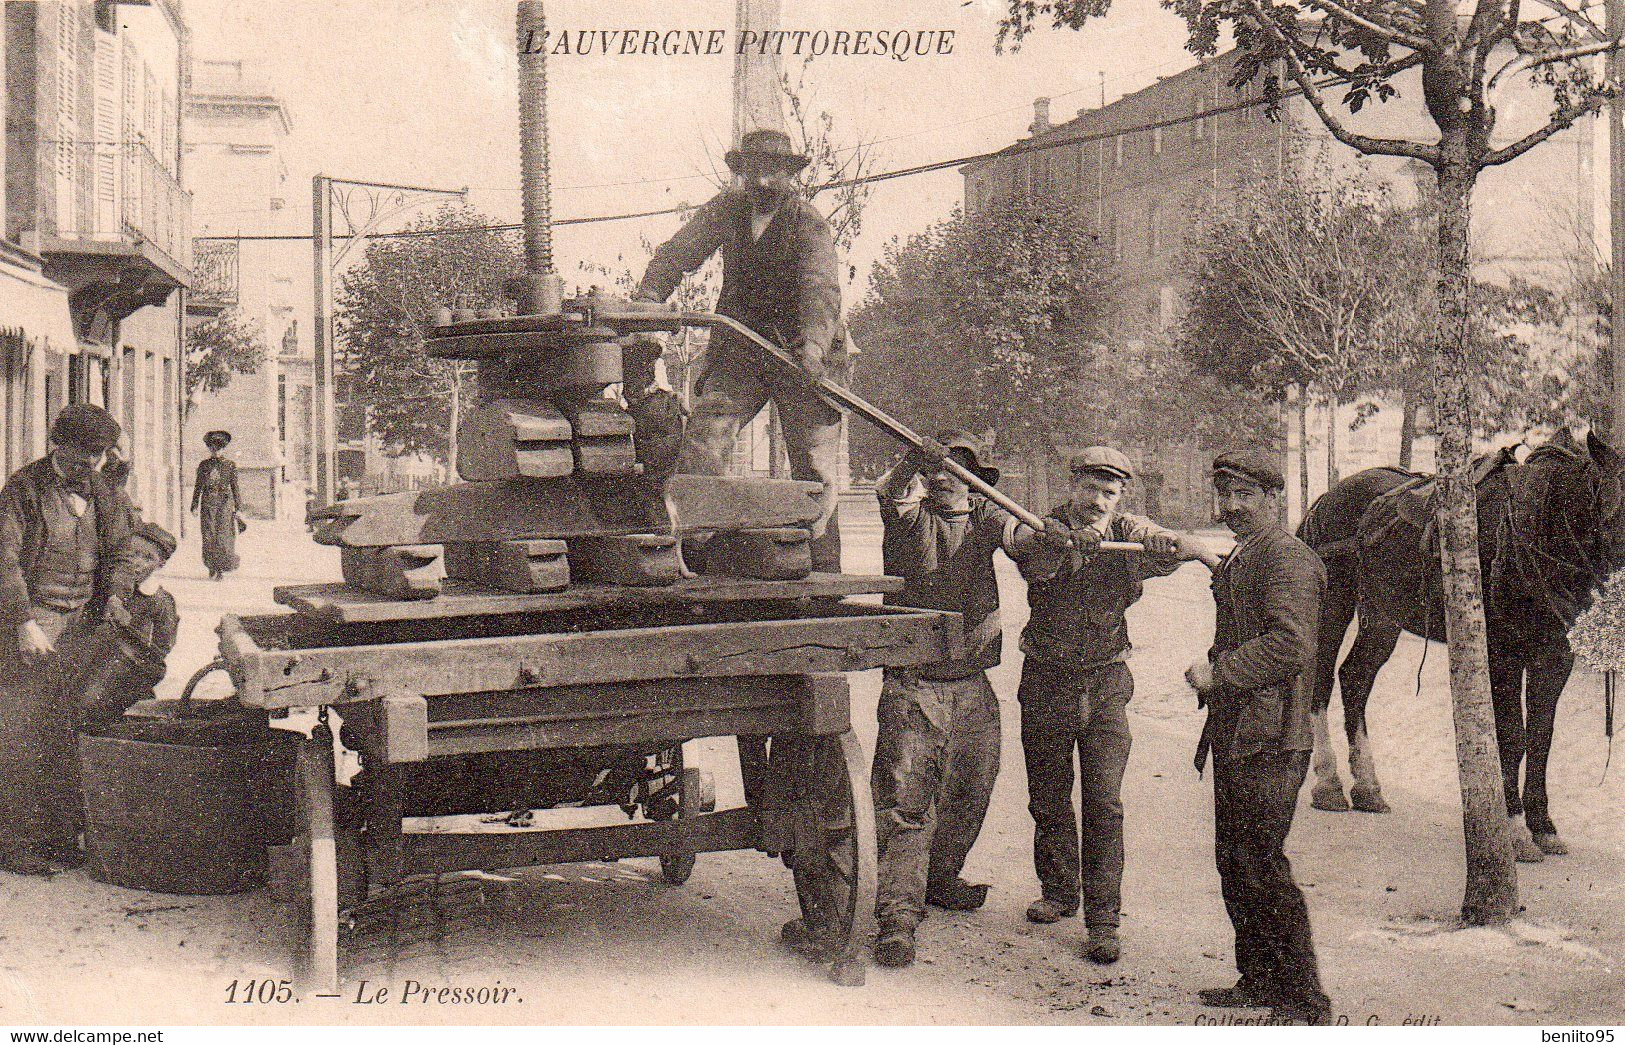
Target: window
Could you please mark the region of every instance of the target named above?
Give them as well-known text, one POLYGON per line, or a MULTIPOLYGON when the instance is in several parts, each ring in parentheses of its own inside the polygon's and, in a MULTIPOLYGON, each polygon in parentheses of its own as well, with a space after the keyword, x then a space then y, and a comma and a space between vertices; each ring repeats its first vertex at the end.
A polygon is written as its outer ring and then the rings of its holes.
POLYGON ((1152 155, 1160 155, 1162 152, 1163 140, 1163 129, 1160 125, 1152 128, 1152 155))
POLYGON ((1124 163, 1124 135, 1118 135, 1113 137, 1114 159, 1114 166, 1121 168, 1124 163))

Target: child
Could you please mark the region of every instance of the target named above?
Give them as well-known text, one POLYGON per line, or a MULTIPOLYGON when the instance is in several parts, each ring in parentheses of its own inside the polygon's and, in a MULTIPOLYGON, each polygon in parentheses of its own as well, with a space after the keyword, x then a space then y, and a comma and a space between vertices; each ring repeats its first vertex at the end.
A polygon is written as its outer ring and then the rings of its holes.
POLYGON ((90 731, 113 721, 136 702, 154 697, 154 688, 165 677, 165 659, 176 643, 179 617, 173 597, 157 583, 156 573, 176 551, 176 541, 166 530, 151 523, 142 523, 125 539, 104 616, 105 623, 86 634, 84 654, 73 657, 83 672, 70 691, 79 694, 82 730, 90 731))

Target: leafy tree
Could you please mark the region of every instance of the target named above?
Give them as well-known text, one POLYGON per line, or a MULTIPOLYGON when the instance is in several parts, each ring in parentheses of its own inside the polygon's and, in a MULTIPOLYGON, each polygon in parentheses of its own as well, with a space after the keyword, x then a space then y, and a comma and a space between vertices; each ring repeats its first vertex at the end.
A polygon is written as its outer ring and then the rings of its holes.
POLYGON ((185 394, 187 411, 195 407, 198 395, 218 392, 228 386, 234 374, 254 374, 267 354, 259 326, 236 309, 226 309, 215 316, 202 319, 187 327, 185 348, 185 394))
MULTIPOLYGON (((464 232, 371 240, 361 261, 345 272, 336 293, 336 320, 341 350, 336 359, 350 400, 366 409, 369 426, 391 454, 428 453, 450 463, 458 414, 475 385, 475 367, 468 362, 432 359, 424 353, 422 327, 436 306, 481 309, 501 304, 505 281, 524 267, 516 235, 503 232, 464 232)), ((490 226, 496 222, 465 204, 448 204, 412 223, 406 231, 417 232, 490 226)))
MULTIPOLYGON (((1518 909, 1511 821, 1506 817, 1490 690, 1474 493, 1471 477, 1475 372, 1469 237, 1472 192, 1482 170, 1515 159, 1597 109, 1618 87, 1604 82, 1587 59, 1616 51, 1620 43, 1593 20, 1584 6, 1548 0, 1304 0, 1163 0, 1187 25, 1189 50, 1211 56, 1227 32, 1240 53, 1232 86, 1261 81, 1267 97, 1277 104, 1288 82, 1335 138, 1360 154, 1406 157, 1432 168, 1437 183, 1437 318, 1428 341, 1441 469, 1439 520, 1466 857, 1465 919, 1475 922, 1508 922, 1518 909), (1399 77, 1419 68, 1423 106, 1437 133, 1420 140, 1374 136, 1351 130, 1342 112, 1397 98, 1399 77), (1552 108, 1542 125, 1496 145, 1496 95, 1503 82, 1542 85, 1551 94, 1552 108)), ((999 39, 1019 41, 1042 15, 1058 27, 1079 28, 1110 10, 1111 0, 1009 0, 999 39)))
POLYGON ((901 243, 894 241, 873 269, 868 297, 851 315, 851 326, 865 353, 856 384, 858 392, 926 433, 949 427, 996 429, 1001 444, 1032 450, 1050 445, 1053 438, 1110 425, 1112 405, 1088 394, 1089 364, 1104 353, 1107 294, 1104 254, 1075 205, 1062 199, 1004 199, 971 215, 958 213, 901 243))

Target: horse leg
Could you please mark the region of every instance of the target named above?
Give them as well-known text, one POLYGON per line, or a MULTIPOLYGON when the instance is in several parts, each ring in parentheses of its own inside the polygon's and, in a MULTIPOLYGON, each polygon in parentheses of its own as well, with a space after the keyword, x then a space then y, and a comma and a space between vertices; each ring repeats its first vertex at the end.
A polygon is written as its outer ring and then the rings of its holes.
POLYGON ((1497 744, 1501 764, 1505 800, 1511 827, 1516 857, 1519 862, 1542 862, 1545 854, 1535 843, 1525 822, 1519 780, 1525 747, 1523 716, 1524 661, 1520 656, 1493 653, 1498 643, 1491 643, 1490 673, 1492 696, 1496 722, 1497 744))
POLYGON ((1536 845, 1548 855, 1566 855, 1568 851, 1549 815, 1547 787, 1547 770, 1558 702, 1572 671, 1573 657, 1565 652, 1534 660, 1529 664, 1526 695, 1527 741, 1523 796, 1525 819, 1536 845))
POLYGON ((1368 702, 1378 674, 1395 649, 1401 630, 1398 624, 1384 618, 1362 616, 1355 642, 1339 673, 1343 701, 1351 771, 1354 781, 1350 794, 1353 807, 1358 810, 1385 814, 1390 808, 1383 799, 1367 733, 1366 716, 1368 702))
POLYGON ((1328 583, 1318 631, 1312 707, 1313 743, 1312 766, 1315 778, 1311 793, 1312 808, 1330 811, 1346 811, 1350 808, 1339 772, 1337 756, 1331 742, 1327 718, 1337 667, 1337 660, 1343 641, 1356 609, 1356 580, 1346 570, 1334 568, 1328 570, 1328 583))

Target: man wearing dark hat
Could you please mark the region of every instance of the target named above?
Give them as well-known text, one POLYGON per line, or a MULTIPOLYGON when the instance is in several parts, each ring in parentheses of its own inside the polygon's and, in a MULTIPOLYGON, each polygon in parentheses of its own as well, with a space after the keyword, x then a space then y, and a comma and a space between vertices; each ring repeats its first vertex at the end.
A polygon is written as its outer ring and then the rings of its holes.
MULTIPOLYGON (((951 910, 976 910, 984 903, 988 886, 966 884, 959 875, 984 821, 1000 762, 1000 713, 986 670, 1000 663, 1002 643, 994 554, 1002 545, 1010 515, 979 496, 929 452, 911 451, 875 485, 883 524, 883 564, 886 574, 904 578, 903 591, 886 597, 887 604, 958 612, 963 618, 966 651, 962 657, 913 669, 885 669, 872 777, 879 850, 876 961, 885 966, 908 966, 915 958, 915 931, 929 904, 951 910), (923 497, 915 492, 917 477, 924 482, 923 497)), ((986 441, 966 432, 945 433, 936 448, 992 485, 1000 472, 984 463, 986 441)))
POLYGON ((1215 641, 1208 657, 1191 665, 1185 675, 1208 711, 1195 762, 1201 772, 1211 751, 1214 767, 1215 851, 1224 902, 1235 931, 1235 953, 1240 979, 1234 986, 1199 991, 1203 1003, 1219 1007, 1271 1007, 1277 1017, 1316 1024, 1329 1023, 1331 1004, 1321 987, 1305 901, 1294 880, 1284 849, 1312 749, 1311 692, 1325 570, 1315 552, 1277 524, 1283 478, 1268 456, 1253 450, 1224 453, 1214 461, 1213 480, 1220 518, 1238 537, 1235 549, 1214 572, 1212 586, 1216 607, 1215 641))
POLYGON ((1047 924, 1078 913, 1081 891, 1088 936, 1084 956, 1105 965, 1120 958, 1119 928, 1123 863, 1123 818, 1121 786, 1131 744, 1127 710, 1134 682, 1126 661, 1131 648, 1125 613, 1141 596, 1146 578, 1171 574, 1183 560, 1211 557, 1197 542, 1117 509, 1134 469, 1126 456, 1112 447, 1093 446, 1072 457, 1070 497, 1046 522, 1071 537, 1071 549, 1058 553, 1052 541, 1016 545, 1013 553, 1029 585, 1030 618, 1020 641, 1025 658, 1018 696, 1031 814, 1035 823, 1034 858, 1042 896, 1027 909, 1028 920, 1047 924), (1100 552, 1103 540, 1144 543, 1146 552, 1100 552), (1075 755, 1080 786, 1081 822, 1072 804, 1075 755))
MULTIPOLYGON (((839 275, 832 230, 820 214, 796 190, 794 176, 809 160, 795 152, 787 135, 775 130, 747 132, 725 159, 742 186, 727 189, 704 206, 652 258, 636 294, 639 299, 665 302, 683 279, 720 251, 723 259, 723 284, 714 311, 734 318, 791 353, 810 376, 841 376, 846 366, 845 338, 840 333, 839 275)), ((771 400, 777 407, 793 478, 823 483, 822 515, 813 528, 814 569, 839 573, 840 545, 835 518, 840 414, 811 391, 804 379, 785 371, 735 334, 713 331, 697 388, 699 399, 688 421, 678 472, 726 475, 737 433, 771 400)))
POLYGON ((52 452, 13 474, 0 490, 0 868, 16 873, 45 874, 84 862, 75 840, 81 818, 74 726, 75 704, 60 688, 72 665, 62 664, 56 648, 84 628, 114 592, 113 578, 138 515, 125 494, 100 472, 108 451, 119 441, 120 425, 106 410, 86 403, 62 407, 51 429, 52 452))

